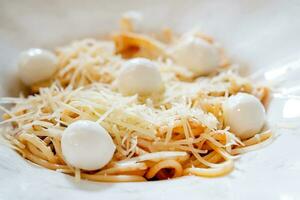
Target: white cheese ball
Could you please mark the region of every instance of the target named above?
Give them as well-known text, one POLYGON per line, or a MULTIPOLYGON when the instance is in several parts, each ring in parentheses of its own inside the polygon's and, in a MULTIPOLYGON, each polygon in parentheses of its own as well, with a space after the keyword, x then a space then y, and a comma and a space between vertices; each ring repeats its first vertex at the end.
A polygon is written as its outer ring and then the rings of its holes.
POLYGON ((21 53, 18 60, 18 72, 21 80, 27 85, 31 85, 35 83, 49 79, 55 72, 57 68, 57 57, 51 52, 47 50, 46 50, 34 48, 28 50, 21 53))
POLYGON ((224 102, 223 107, 224 116, 226 126, 230 126, 230 130, 237 136, 242 139, 246 139, 251 137, 258 133, 262 128, 265 122, 265 111, 264 107, 261 103, 255 96, 245 93, 238 93, 238 94, 231 96, 224 102))
POLYGON ((162 79, 157 65, 151 61, 147 59, 143 58, 135 58, 131 59, 124 63, 120 72, 117 79, 117 86, 120 92, 125 95, 132 95, 136 94, 143 95, 148 95, 157 92, 159 92, 162 87, 162 79))
POLYGON ((209 43, 203 39, 193 36, 185 36, 172 48, 170 50, 170 54, 171 56, 177 64, 187 68, 191 71, 195 73, 195 75, 206 75, 214 71, 219 67, 220 59, 220 54, 218 49, 214 45, 209 43))
POLYGON ((63 133, 61 140, 62 153, 67 162, 74 167, 86 170, 95 170, 99 169, 103 167, 112 159, 114 152, 116 148, 110 135, 102 126, 95 122, 86 120, 80 120, 73 123, 66 128, 63 133))

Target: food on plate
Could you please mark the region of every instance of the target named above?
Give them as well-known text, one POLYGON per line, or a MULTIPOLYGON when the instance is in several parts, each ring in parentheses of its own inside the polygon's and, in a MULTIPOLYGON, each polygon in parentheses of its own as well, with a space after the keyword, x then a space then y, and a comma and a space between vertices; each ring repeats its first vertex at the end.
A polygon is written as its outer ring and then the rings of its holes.
POLYGON ((176 63, 183 66, 187 68, 197 75, 206 75, 210 73, 215 71, 219 66, 220 62, 220 53, 216 46, 210 43, 203 38, 192 35, 187 35, 189 36, 185 36, 181 39, 171 48, 170 52, 172 57, 176 63))
POLYGON ((112 158, 116 147, 115 146, 111 137, 107 131, 100 125, 98 123, 87 120, 78 120, 67 127, 64 131, 61 138, 61 142, 62 154, 65 159, 67 163, 74 167, 86 170, 96 170, 105 166, 112 158))
POLYGON ((20 55, 19 76, 30 89, 29 96, 11 97, 2 97, 0 108, 4 111, 1 129, 12 148, 26 159, 40 166, 75 176, 76 179, 87 179, 93 181, 119 182, 136 181, 159 180, 191 175, 206 177, 216 177, 226 175, 234 169, 234 161, 238 155, 261 147, 272 140, 272 133, 265 125, 265 107, 269 94, 269 89, 254 83, 238 74, 235 65, 231 64, 224 51, 212 38, 198 31, 190 32, 181 36, 175 34, 168 28, 161 33, 151 34, 136 32, 129 16, 121 21, 121 31, 113 33, 110 40, 83 39, 56 49, 53 53, 47 50, 31 49, 20 55))
POLYGON ((132 95, 136 94, 145 95, 154 93, 159 91, 162 87, 162 79, 158 67, 156 64, 147 59, 143 58, 134 58, 124 63, 117 78, 118 89, 122 94, 127 95, 132 95))
POLYGON ((54 53, 51 52, 47 50, 35 48, 32 48, 21 53, 18 60, 18 70, 20 78, 23 82, 23 83, 27 85, 31 85, 37 83, 41 81, 44 81, 52 77, 55 72, 57 68, 57 58, 54 53))
POLYGON ((223 109, 225 122, 235 134, 242 139, 246 139, 253 136, 259 132, 262 128, 264 124, 265 120, 265 110, 261 102, 257 98, 252 95, 245 93, 240 93, 230 96, 223 104, 223 109))

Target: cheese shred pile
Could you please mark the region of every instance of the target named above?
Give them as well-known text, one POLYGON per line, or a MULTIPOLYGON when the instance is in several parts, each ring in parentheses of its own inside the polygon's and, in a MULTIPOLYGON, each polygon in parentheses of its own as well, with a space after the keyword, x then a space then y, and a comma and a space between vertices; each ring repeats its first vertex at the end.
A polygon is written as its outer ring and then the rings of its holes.
MULTIPOLYGON (((11 146, 25 158, 41 166, 64 173, 72 175, 78 179, 86 179, 94 181, 115 182, 158 180, 190 175, 206 177, 216 177, 226 175, 234 169, 234 160, 241 154, 258 148, 269 142, 273 134, 268 130, 262 132, 249 139, 242 141, 224 125, 224 120, 222 104, 228 97, 239 92, 246 92, 254 95, 265 105, 269 94, 268 88, 257 86, 239 75, 221 50, 223 55, 219 69, 216 73, 206 76, 195 77, 190 70, 177 65, 168 57, 167 48, 179 39, 169 29, 165 29, 161 34, 153 36, 134 32, 130 20, 124 18, 121 23, 122 31, 113 34, 110 40, 85 39, 57 49, 56 53, 59 60, 58 70, 51 79, 31 86, 31 95, 25 97, 21 96, 17 98, 8 97, 0 99, 1 108, 5 113, 1 122, 1 129, 11 146), (65 128, 73 122, 84 119, 98 122, 109 132, 116 146, 116 151, 110 163, 100 170, 90 171, 76 169, 66 163, 61 151, 61 137, 65 128), (136 57, 147 57, 158 64, 164 84, 164 92, 150 96, 123 96, 117 90, 115 81, 122 65, 127 60, 136 57), (7 105, 11 105, 8 110, 7 105)), ((199 32, 194 32, 196 36, 213 43, 213 39, 199 32)))

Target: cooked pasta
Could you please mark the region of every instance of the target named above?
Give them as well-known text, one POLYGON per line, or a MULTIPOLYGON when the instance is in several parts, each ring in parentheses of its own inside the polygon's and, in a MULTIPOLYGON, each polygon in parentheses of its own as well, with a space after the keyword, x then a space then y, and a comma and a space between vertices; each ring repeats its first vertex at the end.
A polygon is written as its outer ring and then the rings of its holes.
MULTIPOLYGON (((129 19, 123 19, 121 31, 113 34, 112 39, 100 41, 93 39, 85 39, 57 49, 58 69, 51 78, 31 85, 31 93, 28 97, 8 98, 1 98, 0 104, 12 104, 9 109, 5 106, 0 107, 5 112, 1 125, 6 138, 17 152, 30 161, 46 168, 71 175, 79 179, 87 179, 92 181, 119 182, 157 180, 173 178, 188 175, 194 175, 204 177, 214 177, 226 175, 234 169, 234 160, 241 154, 258 148, 272 139, 272 133, 268 130, 261 131, 250 138, 244 139, 238 136, 225 122, 224 110, 222 104, 231 96, 241 92, 255 95, 265 106, 268 99, 269 91, 267 87, 259 86, 240 76, 226 57, 222 49, 218 49, 221 56, 218 69, 206 75, 199 75, 175 62, 169 54, 168 49, 179 40, 178 36, 173 34, 170 29, 165 29, 162 34, 153 36, 135 32, 129 19), (65 129, 78 120, 88 120, 100 124, 110 135, 116 148, 112 158, 103 168, 95 170, 87 170, 74 167, 67 161, 63 153, 61 142, 65 129), (127 96, 120 93, 116 85, 116 80, 125 61, 137 57, 145 57, 157 65, 164 85, 163 89, 150 95, 135 95, 127 96)), ((198 37, 212 44, 216 43, 211 37, 199 32, 193 32, 194 37, 198 37)))

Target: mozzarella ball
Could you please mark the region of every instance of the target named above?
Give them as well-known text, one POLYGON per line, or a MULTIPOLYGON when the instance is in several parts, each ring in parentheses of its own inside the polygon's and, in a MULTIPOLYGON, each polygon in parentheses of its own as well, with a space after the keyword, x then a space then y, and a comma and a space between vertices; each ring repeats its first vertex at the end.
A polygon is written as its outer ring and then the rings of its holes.
POLYGON ((19 57, 18 64, 18 72, 21 79, 26 85, 31 85, 35 83, 49 79, 55 72, 57 68, 57 57, 51 52, 47 50, 33 48, 28 50, 21 53, 19 57))
POLYGON ((213 45, 202 39, 198 37, 192 36, 185 36, 172 48, 170 50, 170 54, 171 56, 177 64, 187 68, 191 71, 195 73, 195 75, 206 75, 214 71, 219 67, 220 59, 220 54, 217 48, 213 45))
POLYGON ((124 66, 123 66, 117 79, 117 86, 120 92, 125 95, 132 95, 136 94, 143 95, 147 95, 151 94, 155 92, 159 92, 162 87, 162 79, 157 65, 150 60, 143 58, 135 58, 125 62, 124 66))
POLYGON ((262 128, 265 122, 265 111, 264 107, 261 103, 255 96, 245 93, 239 93, 236 95, 231 96, 223 103, 223 109, 225 121, 225 124, 230 127, 230 130, 237 136, 242 139, 246 139, 251 137, 258 133, 262 128))
POLYGON ((61 140, 62 153, 67 162, 74 167, 86 170, 95 170, 99 169, 103 167, 112 159, 114 152, 116 148, 110 135, 102 126, 95 122, 86 120, 80 120, 73 123, 66 128, 63 133, 61 140))

